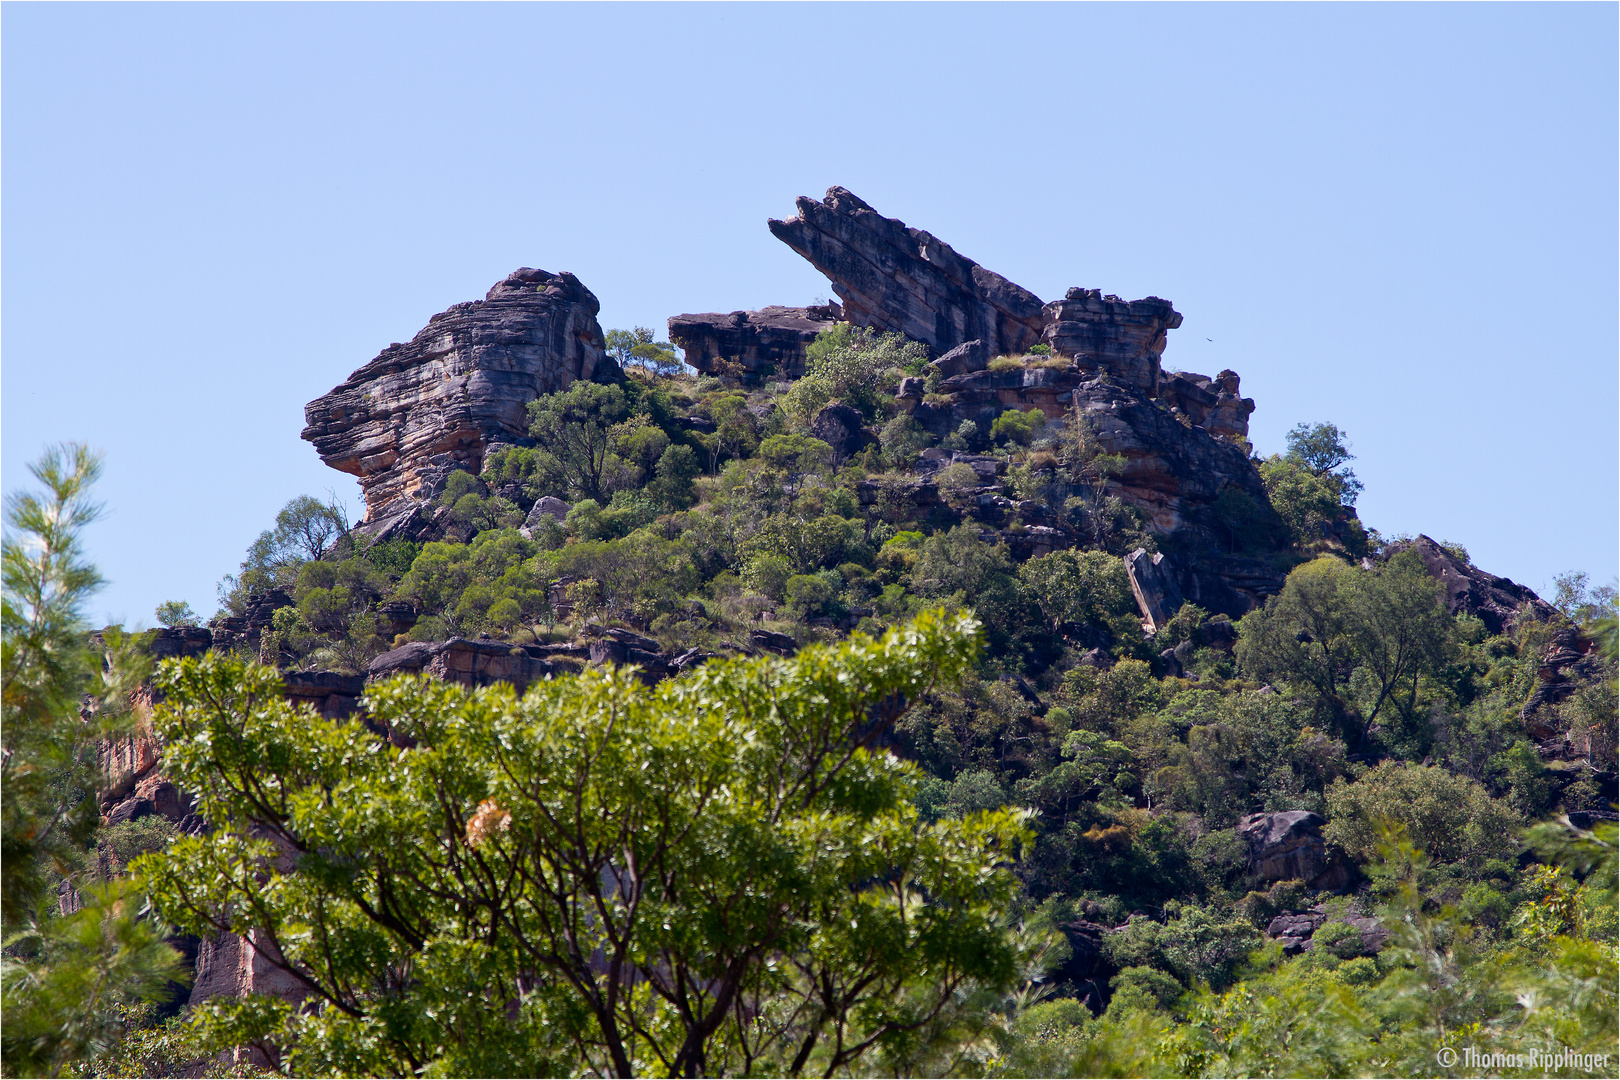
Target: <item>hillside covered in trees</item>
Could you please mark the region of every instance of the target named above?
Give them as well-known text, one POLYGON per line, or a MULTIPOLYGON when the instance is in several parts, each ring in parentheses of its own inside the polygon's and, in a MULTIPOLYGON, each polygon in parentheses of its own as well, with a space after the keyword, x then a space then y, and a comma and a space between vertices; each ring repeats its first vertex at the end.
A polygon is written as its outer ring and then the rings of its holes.
MULTIPOLYGON (((50 529, 46 503, 8 502, 6 585, 6 1071, 142 1076, 188 1069, 315 1074, 1435 1075, 1441 1048, 1616 1055, 1616 593, 1569 574, 1549 600, 1474 566, 1461 543, 1382 534, 1360 521, 1348 435, 1329 422, 1296 425, 1282 454, 1254 455, 1238 378, 1164 369, 1172 305, 1078 289, 1050 304, 837 188, 771 230, 827 274, 842 303, 672 318, 670 336, 597 328, 595 298, 571 275, 523 269, 389 349, 309 407, 305 439, 366 491, 362 523, 309 496, 289 502, 224 583, 213 619, 164 604, 161 631, 85 638, 72 607, 93 576, 62 583, 74 556, 29 562, 22 540, 50 529), (85 669, 47 661, 70 638, 85 669)), ((50 498, 75 506, 94 470, 85 457, 41 470, 50 498)))

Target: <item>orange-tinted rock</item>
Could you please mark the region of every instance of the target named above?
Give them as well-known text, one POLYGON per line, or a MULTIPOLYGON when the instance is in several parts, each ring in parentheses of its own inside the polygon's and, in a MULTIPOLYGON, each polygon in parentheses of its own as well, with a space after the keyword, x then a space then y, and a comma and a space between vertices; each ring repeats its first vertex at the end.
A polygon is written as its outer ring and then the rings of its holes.
POLYGON ((361 530, 382 537, 401 530, 449 472, 459 469, 479 473, 486 448, 493 442, 527 444, 527 404, 538 396, 562 390, 577 378, 612 382, 621 374, 606 352, 597 299, 574 275, 522 268, 495 285, 483 300, 457 304, 436 316, 408 344, 393 344, 326 395, 306 405, 303 438, 313 443, 327 465, 359 477, 368 512, 361 530))

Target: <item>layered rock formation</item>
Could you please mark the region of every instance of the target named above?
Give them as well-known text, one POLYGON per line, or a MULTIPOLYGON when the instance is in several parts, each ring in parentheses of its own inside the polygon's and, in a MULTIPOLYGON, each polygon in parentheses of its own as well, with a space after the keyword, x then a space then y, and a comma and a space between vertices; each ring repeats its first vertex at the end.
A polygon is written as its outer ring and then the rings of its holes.
POLYGON ((838 303, 808 307, 771 306, 755 311, 735 311, 728 314, 715 313, 683 314, 668 319, 669 340, 683 349, 685 362, 704 374, 716 370, 716 361, 733 361, 740 365, 744 375, 756 379, 769 373, 784 378, 797 378, 804 374, 805 351, 819 332, 835 325, 844 318, 838 303))
POLYGON ((857 326, 898 333, 925 344, 938 356, 964 341, 979 339, 994 354, 1021 354, 1040 341, 1045 322, 1039 297, 958 253, 930 234, 885 217, 843 187, 832 187, 820 202, 800 196, 795 218, 769 221, 769 230, 828 277, 842 301, 844 318, 857 326))
POLYGON ((1055 354, 1074 358, 1085 373, 1104 371, 1152 396, 1158 385, 1161 357, 1166 345, 1167 331, 1180 326, 1183 318, 1168 302, 1153 296, 1129 303, 1113 295, 1103 296, 1098 289, 1069 288, 1065 299, 1044 306, 1042 337, 1055 354))
POLYGON ((457 304, 436 316, 407 344, 393 344, 327 394, 307 405, 303 438, 313 443, 327 465, 359 477, 368 510, 361 531, 383 537, 400 533, 450 472, 460 468, 477 474, 491 442, 527 444, 526 404, 539 395, 563 390, 576 379, 614 380, 619 368, 607 357, 596 297, 571 274, 521 268, 491 288, 484 300, 457 304))

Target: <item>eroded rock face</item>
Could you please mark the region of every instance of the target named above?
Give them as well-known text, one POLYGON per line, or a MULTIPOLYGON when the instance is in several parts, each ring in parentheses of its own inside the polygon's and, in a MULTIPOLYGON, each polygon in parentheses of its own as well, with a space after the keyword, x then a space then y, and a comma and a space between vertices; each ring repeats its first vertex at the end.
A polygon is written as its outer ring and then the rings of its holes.
POLYGON ((1034 294, 963 256, 930 234, 885 217, 843 187, 832 187, 821 201, 799 197, 796 217, 768 222, 771 232, 827 276, 842 300, 843 317, 854 325, 896 333, 926 344, 937 356, 968 340, 980 339, 991 354, 1021 354, 1039 342, 1044 323, 1041 301, 1034 294))
POLYGON ((808 307, 769 306, 759 310, 677 315, 668 320, 669 340, 683 349, 685 362, 703 373, 714 371, 716 360, 732 360, 741 364, 744 374, 756 378, 772 372, 783 379, 803 376, 806 349, 820 331, 834 326, 844 318, 839 304, 832 304, 808 307))
POLYGON ((1240 377, 1230 369, 1221 371, 1214 379, 1195 373, 1185 372, 1160 373, 1157 397, 1176 413, 1186 416, 1191 424, 1218 436, 1247 438, 1249 416, 1256 408, 1253 399, 1243 398, 1239 394, 1240 377))
POLYGON ((1125 468, 1109 484, 1109 491, 1141 509, 1155 532, 1167 537, 1191 527, 1204 531, 1207 542, 1199 546, 1216 551, 1226 546, 1222 521, 1213 504, 1229 489, 1248 495, 1262 519, 1261 526, 1280 532, 1281 526, 1270 506, 1260 475, 1240 448, 1197 427, 1186 425, 1137 390, 1100 378, 1076 386, 1068 399, 1079 406, 1105 452, 1124 456, 1125 468))
POLYGON ((571 274, 522 268, 493 286, 483 300, 457 304, 436 316, 407 344, 393 344, 327 394, 307 405, 303 438, 313 443, 327 465, 359 477, 368 509, 362 531, 380 536, 401 530, 434 485, 456 468, 478 473, 490 442, 528 445, 526 404, 540 395, 563 390, 576 379, 615 380, 619 368, 607 357, 596 297, 571 274))
POLYGON ((1042 339, 1051 346, 1053 353, 1074 358, 1085 373, 1105 371, 1151 396, 1156 392, 1160 371, 1160 359, 1166 346, 1167 330, 1181 326, 1182 317, 1169 302, 1156 297, 1128 302, 1114 295, 1103 296, 1099 289, 1069 288, 1065 299, 1044 306, 1042 339))

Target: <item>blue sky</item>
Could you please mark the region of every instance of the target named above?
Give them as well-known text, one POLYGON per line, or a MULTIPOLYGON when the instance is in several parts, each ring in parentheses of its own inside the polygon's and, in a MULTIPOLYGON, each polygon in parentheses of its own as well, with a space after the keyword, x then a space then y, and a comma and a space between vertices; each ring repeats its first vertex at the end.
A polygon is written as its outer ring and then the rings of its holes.
POLYGON ((1 11, 0 354, 3 488, 14 491, 45 442, 83 439, 106 451, 105 518, 90 534, 91 554, 111 580, 93 614, 151 625, 157 602, 183 598, 208 615, 216 584, 291 496, 335 490, 359 513, 358 489, 299 440, 303 405, 453 302, 476 298, 518 265, 573 271, 601 298, 604 327, 656 326, 677 313, 802 303, 830 294, 824 278, 767 233, 764 222, 836 183, 1050 300, 1072 285, 1172 299, 1186 323, 1171 335, 1165 365, 1209 374, 1231 366, 1259 405, 1250 433, 1261 452, 1278 450, 1293 423, 1331 419, 1351 434, 1369 525, 1463 542, 1479 565, 1543 590, 1566 569, 1611 581, 1617 562, 1617 8, 1613 5, 482 5, 7 5, 1 11))

